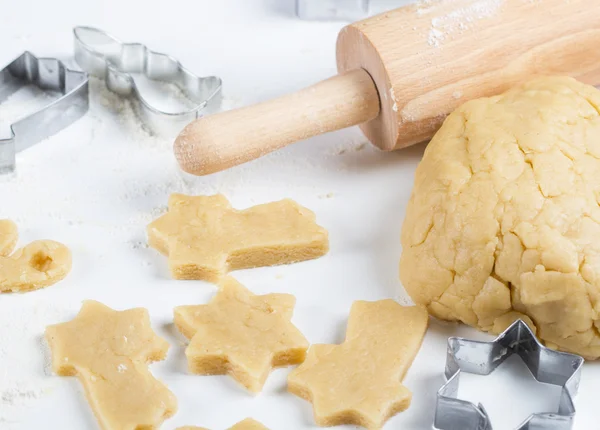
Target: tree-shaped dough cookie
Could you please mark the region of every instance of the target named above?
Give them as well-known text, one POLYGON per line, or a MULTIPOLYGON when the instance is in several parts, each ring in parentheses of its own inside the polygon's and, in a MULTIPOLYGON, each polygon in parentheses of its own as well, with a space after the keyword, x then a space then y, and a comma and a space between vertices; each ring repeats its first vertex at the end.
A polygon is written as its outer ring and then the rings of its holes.
POLYGON ((233 209, 226 198, 221 195, 193 197, 174 193, 169 199, 168 212, 153 222, 148 226, 149 245, 168 256, 172 276, 177 279, 198 279, 216 282, 225 274, 232 270, 297 262, 320 257, 328 251, 328 236, 326 230, 316 224, 314 213, 289 199, 261 205, 241 211, 233 209))
MULTIPOLYGON (((265 426, 253 419, 248 418, 231 427, 227 430, 269 430, 265 426)), ((184 426, 186 427, 181 427, 176 430, 208 430, 202 427, 190 426, 184 426)))
POLYGON ((428 317, 426 309, 418 307, 404 307, 392 300, 384 300, 376 302, 357 301, 352 305, 345 342, 340 345, 312 345, 304 363, 290 373, 288 380, 288 391, 313 402, 315 419, 318 425, 325 426, 348 424, 358 425, 371 429, 379 429, 391 415, 409 408, 412 394, 401 382, 419 349, 427 327, 428 317))
POLYGON ((25 292, 49 286, 65 278, 71 269, 72 259, 70 250, 63 244, 49 240, 34 241, 10 255, 14 249, 18 238, 17 226, 11 220, 0 220, 0 292, 25 292))
POLYGON ((273 367, 284 366, 303 362, 309 343, 291 322, 295 298, 287 294, 272 294, 257 296, 253 294, 232 278, 228 277, 222 283, 221 288, 209 304, 177 307, 174 312, 175 325, 191 341, 186 350, 189 368, 192 373, 204 375, 229 374, 253 393, 260 391, 273 367))
POLYGON ((150 362, 164 359, 168 349, 167 342, 155 334, 151 328, 147 310, 139 308, 122 311, 116 311, 98 302, 86 301, 78 315, 72 321, 47 327, 46 336, 51 349, 53 369, 57 374, 64 376, 78 376, 84 387, 89 401, 101 427, 106 430, 124 430, 157 429, 164 420, 173 415, 177 408, 176 399, 166 386, 154 378, 147 368, 150 362))

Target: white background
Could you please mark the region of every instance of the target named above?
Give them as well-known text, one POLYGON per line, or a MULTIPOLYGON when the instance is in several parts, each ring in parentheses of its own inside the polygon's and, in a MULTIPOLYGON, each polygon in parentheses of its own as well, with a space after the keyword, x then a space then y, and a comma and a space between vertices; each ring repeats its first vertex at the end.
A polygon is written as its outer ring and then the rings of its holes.
MULTIPOLYGON (((38 346, 45 325, 72 319, 84 299, 96 299, 116 309, 148 307, 155 330, 172 344, 167 360, 151 366, 154 375, 163 380, 179 399, 179 412, 161 427, 169 430, 181 425, 198 425, 218 430, 251 415, 274 430, 315 428, 309 404, 285 391, 286 368, 273 372, 262 394, 252 396, 228 377, 206 377, 187 375, 183 339, 172 326, 172 310, 177 305, 206 303, 217 290, 210 283, 169 280, 165 258, 145 245, 145 225, 163 211, 171 191, 193 194, 224 193, 238 209, 288 196, 316 212, 319 223, 330 231, 331 252, 322 259, 293 265, 236 272, 234 276, 255 293, 288 292, 298 297, 294 322, 312 343, 341 343, 351 302, 394 297, 405 304, 409 301, 398 280, 399 234, 415 168, 423 153, 424 145, 389 154, 381 153, 368 144, 356 128, 311 139, 246 165, 202 179, 180 173, 171 154, 170 139, 151 138, 139 130, 139 125, 99 83, 92 84, 90 113, 65 131, 18 156, 18 175, 0 179, 0 216, 17 220, 21 233, 20 245, 41 238, 57 239, 73 249, 74 269, 65 281, 35 293, 0 295, 0 328, 16 322, 24 336, 11 336, 1 329, 0 366, 6 380, 24 374, 45 387, 43 395, 11 410, 12 423, 0 421, 1 429, 93 429, 98 428, 77 379, 44 375, 44 350, 38 346)), ((200 74, 216 74, 224 79, 225 107, 244 105, 297 89, 335 74, 334 48, 336 35, 343 24, 303 22, 294 17, 292 0, 172 0, 165 2, 110 0, 91 2, 72 0, 33 1, 0 0, 0 63, 6 63, 27 49, 41 56, 58 56, 68 61, 72 53, 71 28, 77 25, 95 25, 129 41, 138 41, 179 58, 186 67, 200 74)), ((546 390, 533 382, 524 367, 516 361, 488 377, 464 378, 460 395, 484 403, 494 420, 495 428, 513 428, 532 411, 551 410, 557 403, 557 389, 546 390)), ((447 336, 456 335, 490 338, 469 328, 432 322, 421 350, 404 382, 414 394, 412 408, 390 420, 385 429, 430 429, 437 389, 441 386, 447 336)), ((595 383, 600 374, 596 364, 586 364, 578 401, 577 429, 597 428, 595 383)))

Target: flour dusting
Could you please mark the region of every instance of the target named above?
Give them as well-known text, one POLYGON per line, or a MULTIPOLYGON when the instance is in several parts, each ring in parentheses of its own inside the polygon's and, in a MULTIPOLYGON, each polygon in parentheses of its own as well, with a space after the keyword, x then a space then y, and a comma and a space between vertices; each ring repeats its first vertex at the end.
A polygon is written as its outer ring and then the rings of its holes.
POLYGON ((28 84, 19 89, 0 104, 0 139, 11 138, 10 126, 22 119, 46 107, 61 96, 59 92, 44 90, 32 84, 28 84))
POLYGON ((398 107, 395 93, 393 88, 390 88, 390 96, 393 101, 393 104, 392 109, 394 112, 398 112, 398 107))
MULTIPOLYGON (((35 225, 41 219, 64 222, 70 225, 82 225, 88 223, 98 223, 93 208, 108 195, 111 201, 134 203, 149 198, 155 198, 158 205, 166 202, 169 194, 174 192, 189 193, 204 193, 227 192, 241 187, 241 178, 232 176, 229 180, 220 184, 201 183, 198 179, 181 171, 177 165, 172 152, 172 145, 178 130, 170 134, 155 134, 141 119, 137 111, 135 102, 109 91, 104 81, 90 76, 89 87, 90 107, 86 115, 55 135, 17 155, 17 172, 10 175, 0 175, 0 194, 8 201, 23 201, 21 206, 9 208, 0 208, 0 217, 7 217, 24 226, 35 225), (90 167, 77 180, 69 182, 70 192, 58 196, 44 191, 45 187, 60 189, 66 186, 60 175, 53 174, 78 165, 90 167), (110 174, 124 178, 120 188, 112 191, 98 184, 97 175, 89 174, 97 164, 110 165, 110 174), (22 189, 28 189, 31 198, 25 201, 21 198, 22 189), (135 174, 132 166, 145 168, 144 174, 135 174)), ((0 138, 10 136, 9 124, 40 109, 57 98, 61 94, 41 90, 34 86, 25 86, 0 105, 0 138)), ((141 208, 136 214, 120 219, 109 226, 103 221, 103 225, 114 231, 130 231, 132 227, 149 222, 156 216, 154 206, 141 208)), ((241 106, 242 100, 223 97, 221 110, 229 110, 241 106)), ((182 98, 178 93, 171 97, 182 98)))
MULTIPOLYGON (((448 38, 455 34, 460 33, 472 27, 473 23, 480 20, 493 17, 501 6, 504 0, 480 0, 472 3, 467 6, 456 9, 446 14, 432 19, 427 41, 430 46, 438 47, 448 38)), ((429 13, 433 10, 435 3, 440 3, 428 0, 418 3, 417 15, 423 15, 429 13)), ((452 4, 455 0, 452 0, 446 3, 452 4)))
POLYGON ((46 326, 64 321, 73 316, 64 309, 41 301, 34 302, 23 300, 23 296, 16 296, 1 295, 0 300, 0 312, 2 319, 0 326, 0 380, 0 428, 7 430, 18 423, 23 417, 35 400, 52 390, 53 384, 57 382, 55 378, 51 377, 49 350, 43 337, 46 326))

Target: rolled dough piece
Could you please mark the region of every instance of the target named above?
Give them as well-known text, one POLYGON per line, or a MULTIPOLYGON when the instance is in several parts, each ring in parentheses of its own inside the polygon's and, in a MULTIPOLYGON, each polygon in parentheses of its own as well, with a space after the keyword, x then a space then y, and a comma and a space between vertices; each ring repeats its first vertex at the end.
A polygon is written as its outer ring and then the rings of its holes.
MULTIPOLYGON (((250 418, 248 418, 236 424, 227 430, 269 430, 260 423, 250 418)), ((188 426, 184 426, 186 427, 181 427, 176 430, 208 430, 201 427, 188 426)))
POLYGON ((165 359, 169 344, 153 332, 148 313, 146 309, 139 308, 122 311, 116 311, 98 302, 86 300, 77 316, 71 321, 47 327, 46 337, 51 349, 53 371, 62 376, 78 376, 85 389, 90 404, 102 429, 115 430, 157 429, 164 420, 174 414, 177 409, 176 399, 164 384, 154 378, 148 369, 148 363, 165 359))
POLYGON ((329 248, 327 231, 316 224, 314 213, 289 199, 256 206, 245 210, 234 210, 224 196, 220 195, 195 197, 178 194, 170 196, 168 213, 148 225, 149 245, 168 256, 172 276, 177 279, 199 279, 215 282, 232 270, 291 263, 316 258, 326 254, 329 248))
POLYGON ((316 423, 321 426, 332 426, 346 424, 359 425, 372 430, 381 428, 391 416, 408 408, 413 394, 401 383, 420 347, 428 325, 428 315, 424 308, 415 306, 405 307, 390 299, 376 302, 357 301, 353 305, 350 313, 345 342, 339 345, 312 345, 304 363, 289 373, 287 390, 313 403, 316 423))
POLYGON ((301 363, 304 359, 309 345, 308 341, 291 322, 295 300, 294 296, 287 294, 271 294, 259 296, 253 294, 231 277, 227 277, 221 284, 220 289, 208 305, 179 306, 174 311, 174 319, 176 327, 191 341, 186 350, 189 368, 192 373, 204 375, 229 374, 250 391, 260 392, 272 368, 301 363))
POLYGON ((400 276, 405 288, 416 303, 425 305, 433 316, 446 320, 457 320, 486 331, 498 332, 521 314, 527 323, 536 327, 538 337, 550 346, 594 359, 600 357, 600 208, 600 91, 567 77, 545 77, 536 79, 498 96, 467 102, 450 115, 428 146, 416 173, 414 189, 408 205, 402 232, 402 254, 400 262, 400 276))

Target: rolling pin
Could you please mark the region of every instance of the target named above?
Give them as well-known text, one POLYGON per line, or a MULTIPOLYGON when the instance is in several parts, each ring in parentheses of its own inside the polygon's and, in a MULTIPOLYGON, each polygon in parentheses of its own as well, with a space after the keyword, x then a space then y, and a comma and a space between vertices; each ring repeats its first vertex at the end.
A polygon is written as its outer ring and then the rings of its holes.
POLYGON ((431 138, 448 114, 466 100, 500 93, 512 86, 537 75, 569 75, 589 84, 600 84, 600 0, 422 0, 416 4, 397 9, 350 25, 342 29, 337 40, 337 57, 338 75, 292 94, 251 106, 197 119, 181 132, 174 144, 175 155, 182 169, 195 175, 206 175, 252 160, 294 142, 320 134, 359 124, 368 139, 384 151, 399 149, 431 138))

